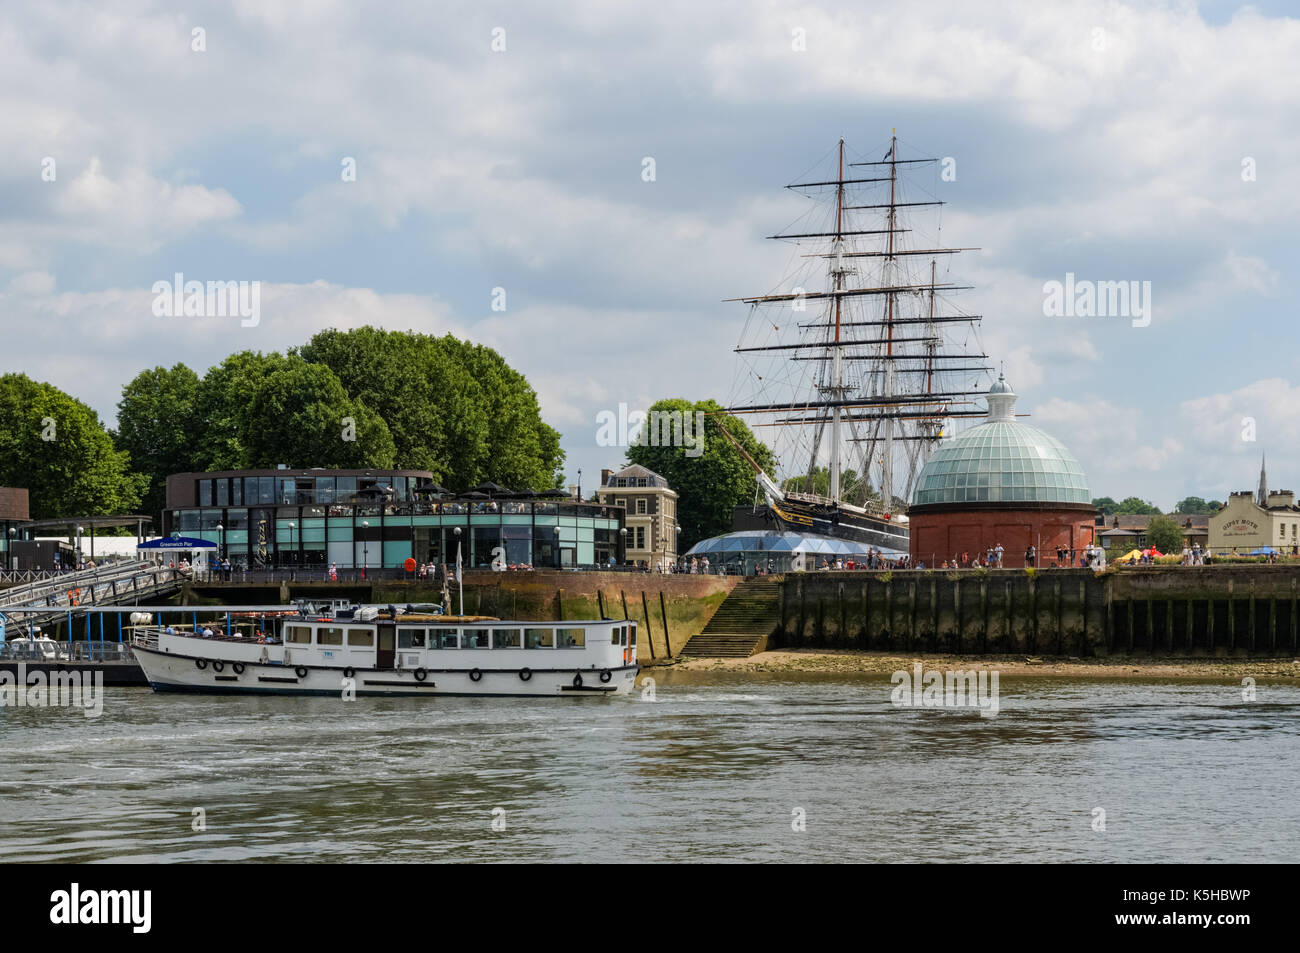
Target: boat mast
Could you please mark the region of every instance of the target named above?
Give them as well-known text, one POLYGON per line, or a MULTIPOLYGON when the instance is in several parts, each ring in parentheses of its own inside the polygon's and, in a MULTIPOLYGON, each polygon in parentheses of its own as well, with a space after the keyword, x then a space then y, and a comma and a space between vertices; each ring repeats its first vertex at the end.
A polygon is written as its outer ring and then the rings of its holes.
MULTIPOLYGON (((836 195, 836 223, 834 247, 835 258, 831 269, 836 295, 834 299, 834 333, 832 391, 837 401, 843 399, 841 329, 842 296, 838 294, 843 288, 845 269, 843 254, 844 158, 844 141, 842 137, 839 141, 839 153, 836 195)), ((840 498, 840 431, 842 411, 840 405, 832 408, 829 479, 829 498, 837 503, 840 498)))
MULTIPOLYGON (((889 201, 887 251, 883 284, 888 287, 893 284, 896 261, 894 255, 895 246, 894 231, 896 227, 896 180, 897 174, 896 151, 896 129, 891 132, 891 146, 889 154, 890 170, 890 197, 889 201)), ((886 417, 883 422, 885 429, 885 449, 882 464, 881 501, 884 512, 888 514, 893 512, 893 453, 894 425, 892 417, 886 417)), ((893 338, 894 334, 895 294, 891 292, 886 296, 886 321, 887 337, 883 392, 886 402, 893 396, 894 384, 893 338)))

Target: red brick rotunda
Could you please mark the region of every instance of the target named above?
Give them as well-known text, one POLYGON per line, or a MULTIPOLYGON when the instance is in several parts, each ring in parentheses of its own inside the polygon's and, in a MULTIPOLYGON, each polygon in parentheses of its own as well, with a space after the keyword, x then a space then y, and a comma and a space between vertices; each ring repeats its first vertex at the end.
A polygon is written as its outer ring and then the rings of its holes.
POLYGON ((988 420, 942 443, 920 472, 909 511, 911 562, 931 568, 969 553, 971 561, 999 544, 1004 548, 1003 567, 1024 567, 1027 548, 1035 546, 1037 567, 1050 567, 1056 562, 1058 547, 1070 550, 1069 564, 1077 565, 1082 550, 1093 542, 1095 512, 1081 465, 1059 440, 1014 418, 1015 394, 1002 376, 988 390, 988 420))

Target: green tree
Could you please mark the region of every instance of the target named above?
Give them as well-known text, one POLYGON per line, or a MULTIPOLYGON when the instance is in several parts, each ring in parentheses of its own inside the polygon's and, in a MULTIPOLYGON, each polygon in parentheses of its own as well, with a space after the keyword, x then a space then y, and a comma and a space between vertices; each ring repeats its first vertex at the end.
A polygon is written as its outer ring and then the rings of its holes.
POLYGON ((1163 554, 1173 554, 1181 552, 1184 541, 1182 528, 1177 521, 1167 516, 1156 515, 1148 523, 1145 536, 1148 545, 1153 546, 1163 554))
POLYGON ((1208 501, 1199 497, 1189 496, 1180 501, 1174 508, 1175 513, 1191 515, 1213 515, 1222 506, 1221 502, 1212 500, 1208 501))
POLYGON ((1113 498, 1107 497, 1092 499, 1092 505, 1098 509, 1102 515, 1113 515, 1116 511, 1117 503, 1113 498))
POLYGON ((542 489, 561 486, 563 453, 558 432, 542 421, 536 394, 521 374, 509 367, 496 351, 449 335, 441 337, 367 327, 348 331, 324 330, 295 352, 305 360, 329 367, 343 384, 349 396, 375 410, 387 423, 394 443, 396 466, 430 470, 437 481, 460 491, 488 479, 515 488, 542 489))
POLYGON ((198 435, 203 429, 195 411, 201 380, 193 370, 180 363, 169 369, 160 366, 143 371, 127 384, 118 405, 118 426, 115 437, 117 447, 128 453, 135 468, 146 476, 148 484, 142 503, 142 509, 159 521, 165 504, 166 477, 171 474, 190 470, 193 466, 198 435))
POLYGON ((1156 515, 1160 514, 1159 508, 1136 497, 1129 497, 1119 503, 1114 512, 1123 515, 1156 515))
POLYGON ((249 429, 250 425, 249 407, 261 384, 275 371, 283 367, 288 359, 281 354, 244 351, 231 354, 220 363, 208 369, 201 382, 195 407, 195 415, 200 424, 191 464, 183 469, 197 471, 241 469, 250 465, 249 429))
POLYGON ((129 454, 114 447, 113 439, 91 408, 49 384, 35 381, 22 374, 0 375, 0 485, 28 488, 33 519, 69 516, 109 515, 137 512, 148 478, 131 470, 129 454))
POLYGON ((395 448, 385 421, 361 402, 350 399, 339 380, 328 367, 290 358, 257 383, 247 409, 246 458, 240 467, 267 468, 283 462, 292 467, 319 466, 329 468, 393 468, 395 448))
POLYGON ((732 531, 734 507, 755 499, 755 473, 750 464, 721 431, 723 426, 765 472, 773 474, 774 458, 769 448, 757 440, 747 426, 737 418, 726 414, 717 402, 710 400, 695 403, 682 399, 664 399, 651 406, 649 413, 677 413, 694 415, 698 411, 704 414, 704 437, 702 454, 688 457, 694 450, 685 446, 656 446, 644 439, 628 449, 628 460, 660 474, 678 494, 678 522, 682 529, 678 542, 678 552, 684 552, 700 540, 732 531))

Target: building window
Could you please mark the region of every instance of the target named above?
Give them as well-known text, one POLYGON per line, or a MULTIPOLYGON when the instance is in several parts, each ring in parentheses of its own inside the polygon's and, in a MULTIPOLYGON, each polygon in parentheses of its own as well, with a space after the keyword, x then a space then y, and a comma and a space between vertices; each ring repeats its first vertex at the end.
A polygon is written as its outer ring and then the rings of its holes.
POLYGON ((636 515, 644 515, 648 513, 648 503, 646 499, 642 498, 636 500, 636 515))
POLYGON ((635 540, 633 549, 642 550, 646 549, 645 540, 645 527, 641 526, 634 527, 635 540))

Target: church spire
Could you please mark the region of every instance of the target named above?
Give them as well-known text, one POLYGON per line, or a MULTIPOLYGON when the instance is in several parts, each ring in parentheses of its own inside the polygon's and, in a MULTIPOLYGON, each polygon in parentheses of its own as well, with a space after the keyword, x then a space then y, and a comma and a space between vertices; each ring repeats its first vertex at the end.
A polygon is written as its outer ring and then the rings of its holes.
POLYGON ((1265 455, 1261 454, 1261 469, 1259 486, 1257 492, 1257 502, 1260 507, 1267 507, 1268 489, 1265 465, 1265 455))

